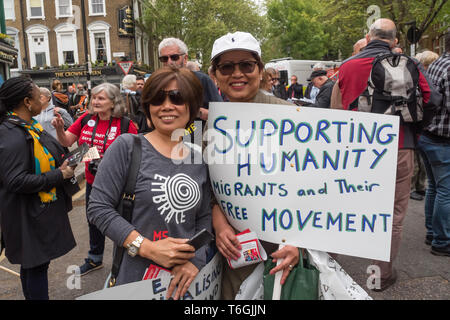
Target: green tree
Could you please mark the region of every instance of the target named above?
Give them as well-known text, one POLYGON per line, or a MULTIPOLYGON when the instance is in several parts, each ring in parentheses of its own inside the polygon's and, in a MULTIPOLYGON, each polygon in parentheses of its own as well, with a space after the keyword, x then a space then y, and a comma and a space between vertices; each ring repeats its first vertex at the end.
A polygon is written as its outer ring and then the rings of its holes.
POLYGON ((187 45, 189 49, 189 55, 191 59, 195 58, 203 62, 203 69, 207 69, 209 65, 210 56, 214 40, 229 32, 240 31, 251 32, 256 38, 260 40, 264 29, 265 19, 258 14, 258 10, 255 4, 252 0, 157 0, 152 5, 149 1, 143 16, 142 24, 148 35, 152 37, 157 45, 163 38, 170 37, 177 37, 184 41, 187 45))
POLYGON ((327 54, 327 42, 328 38, 325 32, 325 27, 321 20, 321 16, 317 0, 269 0, 266 2, 268 26, 267 28, 268 34, 268 38, 264 46, 267 54, 267 58, 276 58, 290 56, 296 59, 320 59, 327 54))
POLYGON ((358 40, 364 37, 368 30, 368 23, 372 22, 376 12, 368 10, 369 6, 374 5, 378 6, 380 10, 379 17, 392 19, 396 24, 398 29, 398 37, 401 45, 406 48, 409 44, 406 37, 407 31, 411 26, 409 23, 414 21, 421 34, 426 33, 430 26, 436 24, 441 24, 443 30, 450 25, 450 4, 449 0, 410 0, 406 1, 402 0, 319 0, 320 7, 324 8, 322 12, 327 31, 331 37, 330 46, 330 51, 336 56, 340 56, 344 58, 351 54, 353 44, 358 40))

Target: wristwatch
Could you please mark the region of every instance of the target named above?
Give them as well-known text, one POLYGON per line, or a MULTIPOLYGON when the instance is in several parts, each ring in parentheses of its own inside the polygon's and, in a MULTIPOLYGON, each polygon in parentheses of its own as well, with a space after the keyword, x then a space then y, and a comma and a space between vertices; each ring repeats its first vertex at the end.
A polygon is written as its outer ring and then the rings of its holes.
POLYGON ((136 239, 131 243, 127 245, 128 247, 128 253, 131 257, 135 257, 138 253, 141 245, 145 238, 140 235, 138 235, 136 239))

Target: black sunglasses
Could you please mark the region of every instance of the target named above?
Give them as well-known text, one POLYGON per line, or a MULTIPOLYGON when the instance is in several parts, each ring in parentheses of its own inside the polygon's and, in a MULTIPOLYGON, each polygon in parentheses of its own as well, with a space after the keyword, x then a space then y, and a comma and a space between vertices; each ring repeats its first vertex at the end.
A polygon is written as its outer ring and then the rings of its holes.
POLYGON ((170 102, 173 104, 177 105, 181 105, 185 104, 185 101, 180 91, 176 90, 170 90, 168 91, 164 90, 160 90, 153 98, 149 103, 152 105, 158 106, 163 104, 166 99, 166 97, 169 97, 170 102))
POLYGON ((169 58, 169 56, 172 61, 178 61, 181 56, 186 55, 184 54, 172 54, 174 55, 164 56, 160 56, 159 58, 160 62, 164 63, 168 62, 169 58))
POLYGON ((228 62, 218 65, 217 68, 221 74, 225 76, 230 75, 232 75, 235 69, 235 66, 238 65, 241 72, 244 73, 252 73, 255 69, 256 64, 259 62, 255 61, 242 61, 237 63, 232 62, 228 62))

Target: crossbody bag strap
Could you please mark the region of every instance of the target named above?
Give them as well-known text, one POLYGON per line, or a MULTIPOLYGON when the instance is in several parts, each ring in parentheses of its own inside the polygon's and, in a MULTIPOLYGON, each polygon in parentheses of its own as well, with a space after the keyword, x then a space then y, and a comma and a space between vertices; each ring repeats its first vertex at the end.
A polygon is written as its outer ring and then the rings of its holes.
POLYGON ((1 229, 0 230, 0 256, 2 255, 3 251, 5 248, 4 240, 3 239, 3 235, 1 229))
MULTIPOLYGON (((133 139, 132 156, 128 170, 127 180, 118 209, 121 216, 129 222, 131 222, 132 212, 134 207, 135 193, 135 188, 138 174, 140 166, 142 150, 141 144, 141 140, 139 135, 133 135, 133 139)), ((110 279, 109 283, 109 287, 113 287, 116 282, 125 249, 123 246, 116 246, 116 251, 115 249, 113 260, 110 279)))

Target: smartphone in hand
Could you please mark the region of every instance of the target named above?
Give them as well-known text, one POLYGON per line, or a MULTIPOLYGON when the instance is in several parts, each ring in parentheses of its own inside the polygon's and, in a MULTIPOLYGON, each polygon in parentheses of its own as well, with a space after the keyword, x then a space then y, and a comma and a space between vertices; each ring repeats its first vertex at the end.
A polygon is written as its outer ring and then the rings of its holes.
POLYGON ((195 235, 190 239, 188 240, 187 244, 188 244, 192 246, 197 250, 204 246, 205 245, 209 244, 210 242, 214 240, 214 235, 209 232, 208 230, 204 229, 203 229, 195 235))

